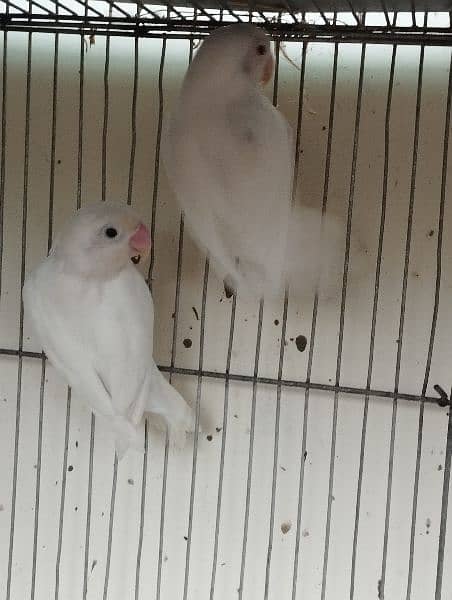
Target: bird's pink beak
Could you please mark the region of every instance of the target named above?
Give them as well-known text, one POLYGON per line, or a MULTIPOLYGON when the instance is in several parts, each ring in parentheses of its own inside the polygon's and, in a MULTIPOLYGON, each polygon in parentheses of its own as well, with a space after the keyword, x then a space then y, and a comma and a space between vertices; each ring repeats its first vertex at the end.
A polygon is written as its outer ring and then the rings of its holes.
POLYGON ((129 240, 129 246, 132 251, 140 255, 145 254, 149 251, 151 242, 149 229, 143 224, 141 222, 129 240))

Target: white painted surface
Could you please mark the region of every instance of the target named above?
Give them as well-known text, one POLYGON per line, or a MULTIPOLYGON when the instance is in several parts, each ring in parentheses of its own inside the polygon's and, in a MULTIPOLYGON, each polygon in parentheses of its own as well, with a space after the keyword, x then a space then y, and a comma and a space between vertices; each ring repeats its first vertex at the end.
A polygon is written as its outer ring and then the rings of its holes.
MULTIPOLYGON (((45 373, 39 515, 36 511, 37 464, 41 363, 37 358, 22 360, 16 496, 10 587, 10 600, 31 598, 35 521, 37 529, 34 599, 54 599, 58 571, 60 600, 82 600, 85 563, 91 415, 75 398, 71 405, 64 510, 60 524, 67 392, 64 384, 48 364, 45 373), (59 533, 62 541, 60 562, 57 558, 59 533)), ((334 393, 310 392, 307 412, 304 389, 282 388, 272 551, 268 579, 268 599, 292 599, 304 414, 308 419, 295 599, 320 600, 322 592, 334 393)), ((112 441, 99 423, 95 431, 86 598, 118 600, 156 598, 163 473, 164 439, 152 429, 146 474, 144 520, 140 518, 144 458, 132 453, 119 465, 107 590, 106 571, 114 454, 112 441), (141 526, 141 568, 136 571, 141 526)), ((401 393, 420 394, 424 377, 433 306, 444 125, 450 49, 425 48, 413 230, 399 388, 401 393)), ((353 255, 346 308, 340 385, 365 387, 368 366, 375 265, 383 181, 385 112, 392 47, 369 46, 366 52, 352 231, 368 250, 370 269, 364 280, 353 280, 353 255)), ((419 48, 400 47, 397 51, 392 107, 386 222, 372 380, 372 388, 393 392, 412 159, 419 48)), ((27 33, 8 33, 3 282, 0 310, 0 348, 18 349, 26 91, 27 33)), ((240 583, 253 385, 232 381, 230 388, 216 576, 213 597, 217 600, 235 600, 240 583)), ((324 600, 349 599, 364 397, 339 394, 337 401, 337 433, 328 563, 324 600)), ((199 440, 186 599, 208 600, 211 582, 223 418, 224 380, 203 379, 200 400, 205 431, 199 440)), ((370 398, 356 557, 355 600, 375 600, 381 575, 393 401, 370 398)), ((54 37, 46 34, 32 34, 26 270, 32 268, 47 251, 54 37)), ((256 386, 256 413, 243 600, 264 599, 269 539, 277 386, 256 386)), ((425 405, 411 599, 434 598, 447 417, 444 409, 425 405)), ((419 403, 399 400, 396 414, 392 495, 387 550, 385 600, 406 598, 414 479, 418 433, 419 403)), ((304 202, 319 207, 322 201, 334 46, 312 43, 307 54, 298 191, 304 202)), ((55 231, 75 209, 77 196, 80 38, 60 35, 59 47, 54 224, 55 231)), ((131 133, 134 41, 111 37, 106 171, 107 199, 127 198, 131 133)), ((159 364, 170 365, 179 235, 179 214, 162 168, 159 173, 155 223, 153 289, 156 307, 155 356, 159 364)), ((183 599, 189 515, 192 454, 190 443, 184 453, 169 455, 161 570, 160 600, 183 599)), ((158 110, 158 78, 162 40, 140 40, 136 156, 132 200, 145 219, 151 221, 158 110)), ((328 205, 346 216, 348 199, 361 45, 340 45, 328 205)), ((98 36, 85 53, 81 203, 101 199, 105 39, 98 36)), ((0 357, 0 598, 7 597, 19 359, 0 357)), ((185 235, 175 365, 196 370, 199 364, 200 324, 192 307, 201 315, 204 259, 185 235), (191 349, 182 345, 185 338, 192 339, 191 349)), ((452 202, 447 184, 441 297, 428 393, 436 382, 450 389, 452 202)), ((206 370, 225 372, 232 300, 225 299, 222 286, 211 271, 208 280, 203 365, 206 370)), ((327 301, 320 297, 311 381, 335 384, 340 301, 327 301)), ((306 303, 289 302, 283 377, 292 380, 306 379, 313 299, 306 303), (308 338, 308 348, 301 354, 292 339, 301 333, 308 338)), ((252 375, 255 361, 258 308, 238 303, 230 372, 252 375)), ((274 379, 278 373, 283 302, 265 307, 258 373, 274 379)), ((164 64, 163 99, 165 112, 176 94, 188 62, 188 42, 168 40, 164 64)), ((278 104, 295 128, 297 119, 299 72, 281 56, 278 104)), ((177 375, 172 382, 193 404, 197 399, 197 377, 177 375)), ((452 599, 451 537, 448 533, 442 600, 452 599)), ((40 351, 25 318, 24 350, 40 351)), ((302 47, 287 43, 285 50, 299 65, 302 47)))

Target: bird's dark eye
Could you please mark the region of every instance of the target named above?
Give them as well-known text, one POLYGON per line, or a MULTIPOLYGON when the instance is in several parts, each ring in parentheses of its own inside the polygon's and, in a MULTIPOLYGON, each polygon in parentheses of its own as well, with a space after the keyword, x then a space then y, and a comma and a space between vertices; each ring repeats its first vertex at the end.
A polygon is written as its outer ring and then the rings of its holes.
POLYGON ((115 238, 118 234, 117 230, 116 229, 112 227, 108 227, 105 231, 105 235, 109 238, 115 238))
POLYGON ((265 54, 267 50, 265 45, 262 44, 257 46, 257 54, 262 55, 264 55, 265 54))

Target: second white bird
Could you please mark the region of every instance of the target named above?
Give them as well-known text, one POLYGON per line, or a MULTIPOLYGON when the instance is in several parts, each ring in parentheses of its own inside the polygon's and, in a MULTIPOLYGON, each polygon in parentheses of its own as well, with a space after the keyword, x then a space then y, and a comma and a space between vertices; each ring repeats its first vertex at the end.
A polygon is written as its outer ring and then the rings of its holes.
POLYGON ((274 70, 269 37, 261 30, 251 25, 222 26, 205 40, 191 63, 169 126, 164 155, 168 174, 185 215, 188 228, 201 247, 210 254, 217 272, 230 287, 242 294, 258 297, 275 294, 283 289, 286 249, 291 210, 291 186, 293 171, 292 137, 288 123, 263 93, 262 85, 268 82, 274 70))

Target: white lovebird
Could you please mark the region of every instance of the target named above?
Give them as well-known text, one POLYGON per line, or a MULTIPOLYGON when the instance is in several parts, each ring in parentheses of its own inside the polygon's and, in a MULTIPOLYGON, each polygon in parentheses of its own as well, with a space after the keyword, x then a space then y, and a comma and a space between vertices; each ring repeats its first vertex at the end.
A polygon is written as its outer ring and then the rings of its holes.
POLYGON ((58 235, 47 258, 27 276, 23 291, 24 309, 30 317, 43 349, 51 362, 77 394, 85 401, 96 415, 107 420, 114 434, 117 455, 120 459, 131 445, 143 452, 143 443, 137 431, 145 413, 152 413, 163 419, 174 441, 179 444, 185 440, 185 432, 193 431, 194 423, 193 411, 176 390, 166 381, 153 360, 153 331, 154 311, 152 297, 142 276, 134 266, 150 249, 150 233, 131 208, 107 203, 90 205, 78 211, 66 228, 58 235))
POLYGON ((163 152, 167 173, 182 209, 190 232, 200 247, 210 255, 217 274, 225 280, 226 286, 254 298, 278 293, 284 288, 286 248, 291 211, 291 193, 293 173, 293 154, 291 130, 285 119, 264 94, 262 86, 270 80, 273 72, 273 60, 269 37, 259 28, 245 23, 218 28, 202 43, 187 72, 180 95, 169 122, 163 152))

